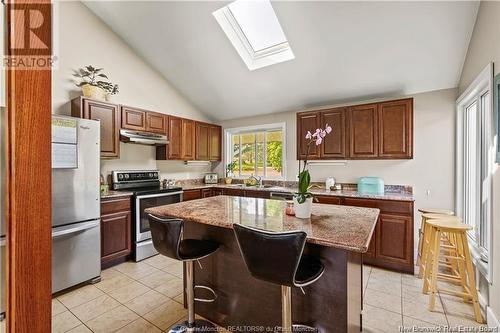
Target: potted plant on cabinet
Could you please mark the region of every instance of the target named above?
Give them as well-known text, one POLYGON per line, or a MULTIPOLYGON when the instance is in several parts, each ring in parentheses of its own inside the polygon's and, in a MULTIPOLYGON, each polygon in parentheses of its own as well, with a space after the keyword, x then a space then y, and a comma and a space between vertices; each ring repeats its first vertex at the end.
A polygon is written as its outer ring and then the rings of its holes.
POLYGON ((232 182, 232 177, 234 169, 236 165, 236 162, 233 161, 233 162, 227 164, 226 168, 226 172, 225 183, 227 184, 231 184, 232 182))
POLYGON ((309 191, 311 187, 310 183, 311 181, 309 170, 307 169, 308 157, 310 151, 310 147, 313 143, 317 146, 321 145, 325 136, 332 132, 332 128, 327 124, 324 130, 319 128, 312 134, 309 130, 304 138, 308 140, 307 145, 305 158, 303 162, 303 166, 302 170, 299 161, 299 178, 298 191, 295 193, 293 198, 295 215, 298 218, 310 218, 311 214, 313 195, 309 191))
POLYGON ((114 94, 118 93, 118 86, 113 84, 109 81, 108 76, 102 72, 103 68, 97 68, 89 65, 79 69, 72 75, 82 80, 75 85, 81 88, 84 96, 90 98, 100 100, 106 100, 106 94, 114 94))

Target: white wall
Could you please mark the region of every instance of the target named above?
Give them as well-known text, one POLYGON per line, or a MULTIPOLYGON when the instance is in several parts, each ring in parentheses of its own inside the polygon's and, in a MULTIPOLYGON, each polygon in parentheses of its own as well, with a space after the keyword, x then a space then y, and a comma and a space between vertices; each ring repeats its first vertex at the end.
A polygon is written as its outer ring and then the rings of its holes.
MULTIPOLYGON (((57 43, 59 47, 57 68, 53 72, 53 113, 67 115, 71 112, 70 101, 81 94, 80 90, 75 86, 72 75, 74 70, 89 64, 103 68, 112 82, 119 84, 120 92, 115 98, 115 102, 138 107, 167 114, 177 115, 197 120, 210 121, 205 115, 198 110, 182 96, 158 73, 154 70, 105 24, 84 5, 78 1, 60 1, 59 6, 59 14, 56 19, 59 20, 58 39, 57 43)), ((152 147, 121 143, 121 158, 117 160, 102 161, 101 166, 102 173, 106 175, 112 170, 125 169, 150 169, 159 168, 163 177, 181 178, 198 177, 205 172, 210 171, 209 167, 187 167, 180 161, 168 161, 156 162, 154 151, 152 147)))
MULTIPOLYGON (((339 183, 356 183, 359 176, 377 176, 383 178, 386 184, 401 185, 409 185, 413 187, 415 199, 415 211, 420 207, 436 207, 454 209, 454 195, 455 103, 457 96, 457 89, 447 89, 413 95, 414 99, 414 158, 410 160, 349 160, 345 166, 310 166, 312 181, 324 181, 327 176, 334 176, 339 183)), ((297 174, 298 164, 296 157, 296 112, 281 113, 231 120, 220 122, 224 128, 228 128, 257 125, 269 123, 286 122, 287 139, 286 146, 287 180, 295 180, 297 174)), ((417 232, 419 223, 419 216, 415 213, 415 232, 417 232)), ((222 174, 222 162, 217 171, 222 174)))
MULTIPOLYGON (((474 79, 489 62, 494 62, 494 67, 495 75, 500 73, 500 2, 492 1, 482 1, 479 10, 476 22, 463 68, 459 84, 460 93, 463 92, 474 79)), ((493 252, 492 250, 493 270, 492 283, 489 287, 489 293, 490 311, 496 316, 497 320, 500 319, 500 205, 498 204, 500 199, 500 172, 497 167, 493 179, 493 196, 492 200, 493 204, 493 252)))

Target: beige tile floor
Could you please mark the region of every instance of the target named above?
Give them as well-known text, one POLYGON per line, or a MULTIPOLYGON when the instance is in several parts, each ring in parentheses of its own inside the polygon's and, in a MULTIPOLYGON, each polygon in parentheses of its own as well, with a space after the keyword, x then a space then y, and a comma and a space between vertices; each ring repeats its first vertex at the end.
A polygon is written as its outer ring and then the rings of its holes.
MULTIPOLYGON (((52 305, 52 333, 69 332, 73 333, 96 332, 113 332, 128 333, 163 332, 176 323, 185 319, 186 311, 182 305, 182 263, 159 256, 155 256, 139 263, 127 262, 102 272, 102 281, 93 285, 87 285, 54 298, 52 305)), ((363 323, 365 332, 399 332, 400 326, 418 326, 427 327, 441 325, 451 325, 478 326, 473 320, 472 306, 461 303, 460 299, 449 296, 440 295, 435 312, 427 311, 428 296, 421 294, 421 280, 412 276, 364 266, 364 302, 363 323)))

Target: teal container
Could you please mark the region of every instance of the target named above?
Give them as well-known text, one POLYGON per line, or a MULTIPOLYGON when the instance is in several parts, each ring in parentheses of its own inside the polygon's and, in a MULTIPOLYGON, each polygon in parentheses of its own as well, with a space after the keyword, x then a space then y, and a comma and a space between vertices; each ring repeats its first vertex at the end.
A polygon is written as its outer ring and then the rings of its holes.
POLYGON ((384 193, 384 182, 381 178, 377 177, 360 177, 358 181, 358 186, 357 188, 359 193, 362 194, 383 195, 384 193))

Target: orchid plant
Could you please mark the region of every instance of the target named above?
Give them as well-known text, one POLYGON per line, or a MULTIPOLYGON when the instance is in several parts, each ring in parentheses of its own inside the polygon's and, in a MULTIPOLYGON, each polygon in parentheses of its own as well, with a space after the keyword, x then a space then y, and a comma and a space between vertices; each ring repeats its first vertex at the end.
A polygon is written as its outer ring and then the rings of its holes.
POLYGON ((332 132, 332 129, 327 123, 325 129, 317 128, 313 134, 309 130, 305 136, 305 139, 309 141, 307 141, 307 145, 305 158, 303 162, 303 167, 302 169, 299 162, 299 184, 298 191, 295 195, 298 203, 301 204, 305 202, 307 198, 314 197, 309 191, 312 186, 310 184, 310 174, 308 168, 307 170, 308 157, 310 150, 310 148, 313 143, 317 146, 321 145, 325 137, 332 132))

